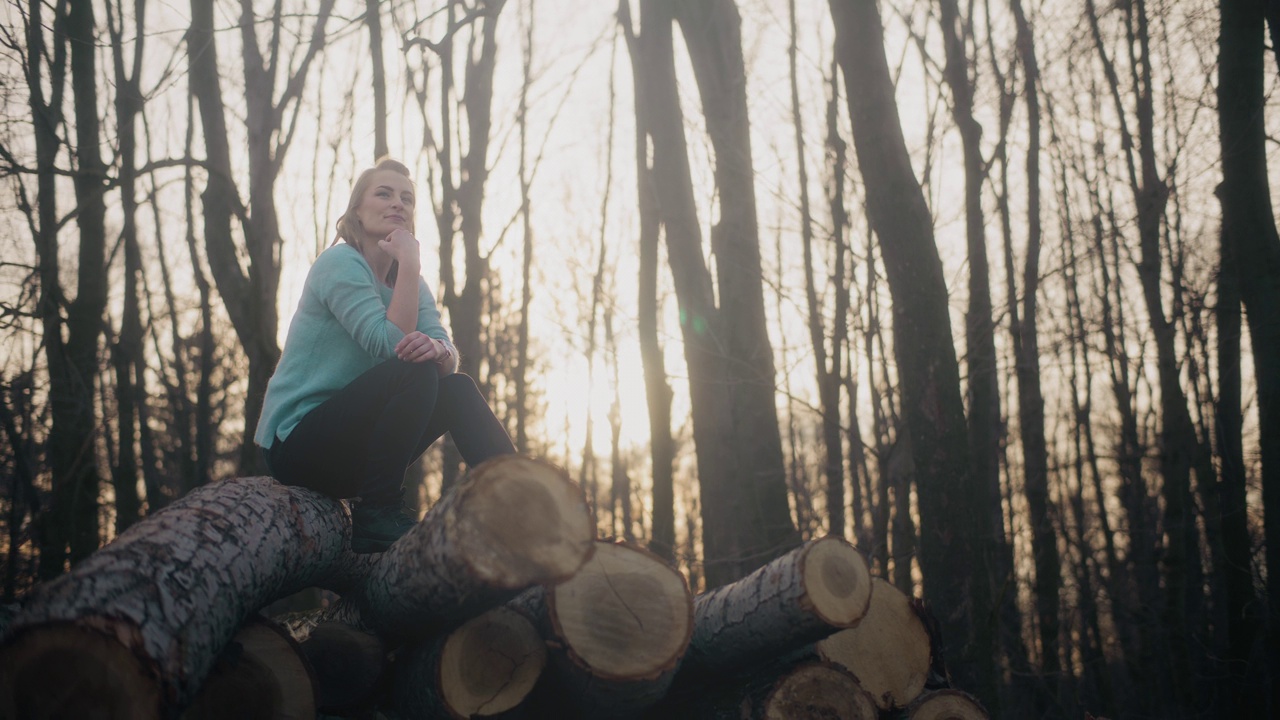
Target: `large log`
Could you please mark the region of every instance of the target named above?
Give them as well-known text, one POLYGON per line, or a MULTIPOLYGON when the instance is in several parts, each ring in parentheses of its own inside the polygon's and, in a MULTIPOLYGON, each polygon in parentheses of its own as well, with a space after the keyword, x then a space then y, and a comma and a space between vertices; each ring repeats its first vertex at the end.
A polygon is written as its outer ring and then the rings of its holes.
MULTIPOLYGON (((541 460, 519 455, 503 455, 487 461, 470 470, 462 482, 440 500, 414 528, 382 554, 356 592, 347 596, 358 612, 359 622, 391 641, 442 635, 473 617, 502 604, 534 584, 563 581, 580 569, 594 551, 594 524, 584 496, 563 470, 541 460)), ((352 609, 338 605, 332 616, 353 623, 352 609)))
POLYGON ((835 631, 857 625, 871 605, 872 581, 864 556, 845 540, 833 536, 814 540, 778 558, 739 581, 698 595, 694 603, 694 627, 690 644, 679 671, 681 680, 713 673, 726 673, 777 658, 831 635, 835 631))
POLYGON ((0 649, 0 717, 99 716, 136 718, 173 717, 194 698, 218 656, 248 615, 276 598, 310 585, 330 572, 349 539, 349 516, 340 503, 312 491, 282 486, 271 478, 253 477, 220 482, 199 489, 139 523, 61 577, 34 588, 10 626, 0 649))
POLYGON ((744 673, 704 677, 697 688, 682 687, 649 711, 644 717, 659 720, 876 720, 879 712, 875 702, 848 670, 835 664, 812 659, 804 660, 784 659, 753 667, 744 673))
POLYGON ((233 639, 221 652, 209 676, 191 704, 182 715, 182 720, 223 720, 229 718, 240 720, 309 720, 316 716, 318 679, 301 653, 298 645, 281 627, 260 616, 250 618, 236 633, 233 639))
POLYGON ((316 707, 323 712, 339 712, 354 708, 368 701, 378 683, 386 664, 387 649, 377 636, 344 624, 332 622, 322 622, 309 629, 305 639, 300 642, 300 651, 311 667, 316 681, 316 707))
POLYGON ((635 716, 661 699, 670 687, 677 665, 688 644, 692 626, 692 599, 685 577, 651 552, 623 542, 598 541, 594 555, 573 578, 552 587, 538 587, 520 596, 512 605, 532 618, 552 650, 547 678, 539 687, 535 699, 543 715, 570 718, 619 718, 635 716))
POLYGON ((989 716, 985 709, 977 699, 961 691, 952 689, 930 691, 922 695, 910 704, 902 716, 907 720, 989 720, 989 716))
POLYGON ((469 621, 440 640, 425 643, 406 649, 397 660, 392 693, 392 704, 399 716, 406 719, 446 717, 459 719, 493 717, 505 713, 523 702, 538 681, 546 664, 546 649, 541 636, 525 616, 507 607, 499 607, 469 621))
POLYGON ((931 651, 929 635, 920 617, 911 606, 909 598, 894 586, 880 578, 875 578, 869 610, 857 627, 839 631, 815 645, 818 657, 838 664, 850 670, 883 710, 904 707, 922 693, 929 674, 931 651))

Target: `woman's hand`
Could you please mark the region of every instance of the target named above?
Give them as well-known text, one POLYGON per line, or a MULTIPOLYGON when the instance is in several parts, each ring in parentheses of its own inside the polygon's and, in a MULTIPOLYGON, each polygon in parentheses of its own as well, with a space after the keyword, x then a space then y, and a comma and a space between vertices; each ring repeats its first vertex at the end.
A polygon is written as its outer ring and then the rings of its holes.
POLYGON ((378 242, 379 247, 399 263, 402 269, 410 269, 413 275, 417 275, 420 267, 420 253, 419 242, 414 235, 404 228, 397 228, 378 242))
POLYGON ((399 359, 406 362, 414 362, 441 361, 449 356, 450 352, 447 345, 418 331, 413 331, 405 336, 398 344, 396 348, 396 354, 399 359))

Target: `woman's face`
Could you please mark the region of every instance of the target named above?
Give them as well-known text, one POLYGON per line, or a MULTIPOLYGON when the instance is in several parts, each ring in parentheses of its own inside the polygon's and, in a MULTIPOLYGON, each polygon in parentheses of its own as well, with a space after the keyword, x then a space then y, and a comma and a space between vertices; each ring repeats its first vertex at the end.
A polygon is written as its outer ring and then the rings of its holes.
POLYGON ((414 225, 413 218, 415 199, 413 186, 408 178, 392 170, 380 170, 373 173, 369 187, 364 193, 356 212, 366 236, 381 239, 397 228, 402 228, 413 232, 414 225))

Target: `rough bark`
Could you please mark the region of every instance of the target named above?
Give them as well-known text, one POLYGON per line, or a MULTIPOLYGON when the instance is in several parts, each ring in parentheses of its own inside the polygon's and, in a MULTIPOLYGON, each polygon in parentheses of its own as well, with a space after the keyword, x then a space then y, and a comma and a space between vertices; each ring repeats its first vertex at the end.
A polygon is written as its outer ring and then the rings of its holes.
POLYGON ((887 581, 877 578, 873 582, 870 607, 857 627, 840 631, 817 643, 816 652, 821 659, 836 663, 851 671, 882 710, 905 707, 924 691, 934 651, 930 644, 930 634, 919 616, 911 606, 909 598, 887 581))
POLYGON ((694 603, 694 627, 690 645, 680 669, 681 682, 688 675, 723 674, 798 650, 843 628, 856 626, 867 612, 871 602, 872 580, 863 555, 841 538, 830 536, 810 542, 775 560, 745 578, 697 596, 694 603))
POLYGON ((994 656, 980 627, 991 604, 986 582, 988 560, 979 544, 990 535, 989 520, 978 503, 985 495, 970 469, 967 431, 949 315, 947 288, 934 238, 932 217, 914 172, 902 132, 884 48, 883 30, 876 3, 871 0, 830 0, 837 38, 837 57, 844 75, 855 146, 866 188, 868 217, 880 244, 893 300, 893 333, 906 422, 911 434, 921 520, 920 559, 926 596, 942 613, 943 633, 965 687, 993 687, 994 656))
POLYGON ((307 586, 328 572, 349 538, 349 518, 339 503, 311 491, 283 486, 270 478, 255 477, 217 483, 197 490, 140 523, 78 565, 71 573, 35 588, 8 630, 0 656, 0 716, 26 716, 27 703, 85 703, 132 717, 172 717, 193 698, 221 651, 248 615, 274 599, 307 586), (71 691, 80 682, 98 683, 96 693, 71 691), (76 662, 67 662, 67 652, 72 652, 76 662))
POLYGON ((450 631, 473 616, 502 604, 536 583, 561 581, 577 574, 594 551, 594 525, 582 494, 561 469, 522 455, 503 455, 476 466, 438 502, 416 526, 381 555, 351 600, 367 626, 389 640, 411 636, 427 637, 450 631))
MULTIPOLYGON (((1223 210, 1222 258, 1219 292, 1219 313, 1233 312, 1234 320, 1219 328, 1220 342, 1234 345, 1224 350, 1235 357, 1223 359, 1219 430, 1223 443, 1223 520, 1228 582, 1230 657, 1239 663, 1247 660, 1259 623, 1249 608, 1254 600, 1245 477, 1240 444, 1239 307, 1241 300, 1246 310, 1257 391, 1264 516, 1268 612, 1267 653, 1274 708, 1280 690, 1280 583, 1273 579, 1280 576, 1280 369, 1280 246, 1270 196, 1266 150, 1262 1, 1222 0, 1221 11, 1218 99, 1224 181, 1218 191, 1223 210)), ((1240 709, 1246 714, 1262 700, 1249 691, 1240 709)), ((1273 38, 1278 29, 1272 17, 1273 38)))
POLYGON ((548 683, 539 700, 547 711, 562 716, 592 718, 633 717, 665 696, 689 641, 692 628, 692 601, 685 578, 651 552, 623 543, 597 541, 594 556, 573 578, 553 587, 538 587, 518 597, 513 605, 532 620, 552 649, 548 683))
POLYGON ((498 607, 466 623, 444 637, 409 649, 398 658, 392 697, 393 706, 404 717, 484 718, 499 715, 522 703, 538 681, 546 664, 547 652, 542 639, 532 624, 523 614, 506 607, 498 607))

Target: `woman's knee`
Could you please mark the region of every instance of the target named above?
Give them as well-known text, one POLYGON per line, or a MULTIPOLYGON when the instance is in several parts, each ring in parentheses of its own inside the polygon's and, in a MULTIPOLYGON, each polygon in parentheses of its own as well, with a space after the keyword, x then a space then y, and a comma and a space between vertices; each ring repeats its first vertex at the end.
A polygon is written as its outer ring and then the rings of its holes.
POLYGON ((408 362, 398 359, 389 359, 384 363, 388 370, 402 386, 423 390, 434 391, 438 388, 440 381, 438 370, 433 362, 408 362))

